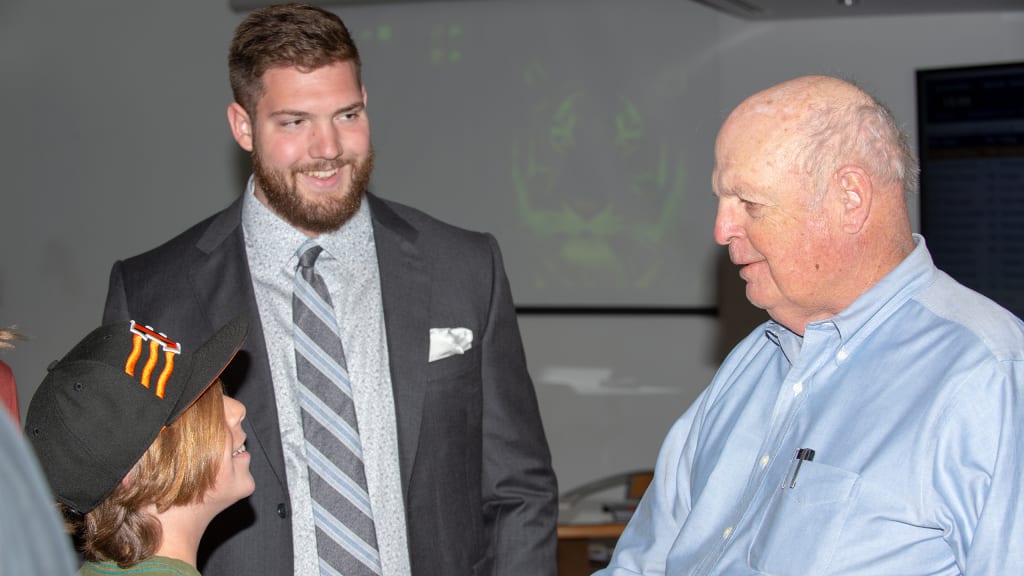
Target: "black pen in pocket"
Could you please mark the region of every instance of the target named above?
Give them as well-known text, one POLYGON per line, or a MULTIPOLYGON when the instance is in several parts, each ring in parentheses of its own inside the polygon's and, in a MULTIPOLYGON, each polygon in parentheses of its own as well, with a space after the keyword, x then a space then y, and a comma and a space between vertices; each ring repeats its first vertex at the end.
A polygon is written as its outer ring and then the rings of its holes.
POLYGON ((808 448, 801 448, 797 450, 796 459, 796 466, 788 482, 790 490, 791 489, 795 488, 797 477, 800 470, 801 466, 804 461, 813 461, 815 454, 815 450, 808 448))

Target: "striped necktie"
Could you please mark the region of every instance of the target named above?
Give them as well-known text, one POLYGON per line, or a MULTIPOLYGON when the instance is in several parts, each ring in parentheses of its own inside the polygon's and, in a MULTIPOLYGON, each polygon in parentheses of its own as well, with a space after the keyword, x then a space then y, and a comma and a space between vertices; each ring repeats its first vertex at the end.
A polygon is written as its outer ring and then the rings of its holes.
POLYGON ((342 576, 381 575, 381 569, 371 508, 367 490, 355 408, 338 323, 325 282, 313 267, 323 248, 310 238, 298 250, 299 262, 293 285, 293 313, 296 366, 320 568, 321 574, 342 576))

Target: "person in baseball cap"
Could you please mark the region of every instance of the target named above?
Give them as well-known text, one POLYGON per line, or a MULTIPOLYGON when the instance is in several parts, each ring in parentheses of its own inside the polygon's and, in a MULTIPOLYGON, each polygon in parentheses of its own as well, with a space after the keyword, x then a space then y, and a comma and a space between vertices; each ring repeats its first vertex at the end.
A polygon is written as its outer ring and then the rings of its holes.
POLYGON ((197 575, 196 558, 200 538, 214 515, 254 491, 241 423, 246 412, 243 404, 225 395, 218 377, 240 349, 248 332, 248 323, 240 317, 225 325, 203 344, 180 342, 154 328, 131 321, 104 325, 90 333, 59 361, 54 362, 31 400, 25 421, 25 431, 86 562, 79 574, 197 575))

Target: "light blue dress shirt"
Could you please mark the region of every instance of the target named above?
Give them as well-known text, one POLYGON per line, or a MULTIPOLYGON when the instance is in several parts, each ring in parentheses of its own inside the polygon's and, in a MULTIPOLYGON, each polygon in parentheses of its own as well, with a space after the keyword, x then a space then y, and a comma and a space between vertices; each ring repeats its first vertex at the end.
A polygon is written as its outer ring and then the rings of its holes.
POLYGON ((838 316, 808 325, 803 338, 769 320, 732 350, 710 385, 674 425, 661 448, 653 481, 620 540, 607 570, 598 574, 743 575, 1004 575, 1024 573, 1024 332, 1022 321, 935 268, 922 237, 915 235, 916 249, 895 269, 838 316), (814 449, 814 459, 795 462, 798 449, 814 449))

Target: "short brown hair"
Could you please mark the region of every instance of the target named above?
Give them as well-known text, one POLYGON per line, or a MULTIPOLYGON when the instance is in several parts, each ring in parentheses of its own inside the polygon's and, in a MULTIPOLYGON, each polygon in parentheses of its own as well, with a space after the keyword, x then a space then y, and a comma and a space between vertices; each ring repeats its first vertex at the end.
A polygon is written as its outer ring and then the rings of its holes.
POLYGON ((83 516, 77 516, 65 508, 65 515, 81 544, 83 555, 89 561, 113 561, 126 568, 154 555, 162 540, 162 530, 158 520, 143 510, 154 503, 159 511, 198 502, 215 486, 225 442, 225 420, 222 385, 217 381, 205 392, 176 420, 161 431, 152 445, 131 470, 129 482, 121 484, 98 506, 83 516))
POLYGON ((228 60, 230 81, 234 99, 251 115, 255 113, 255 105, 263 93, 262 76, 269 69, 279 67, 295 67, 305 71, 310 71, 339 62, 351 62, 355 65, 357 81, 361 82, 361 63, 358 50, 342 20, 333 13, 309 4, 284 4, 271 6, 252 11, 236 28, 230 47, 228 60))

